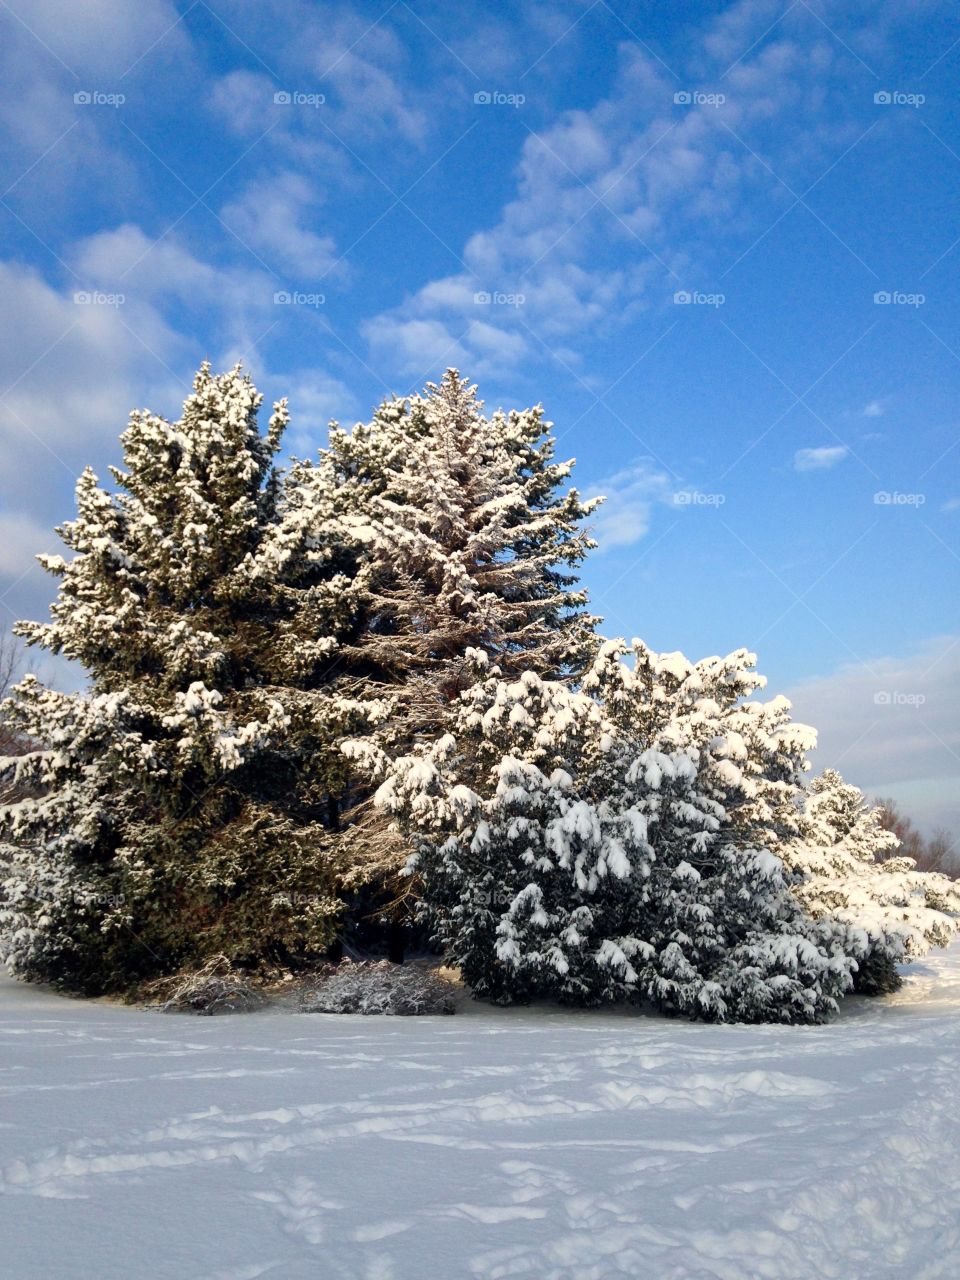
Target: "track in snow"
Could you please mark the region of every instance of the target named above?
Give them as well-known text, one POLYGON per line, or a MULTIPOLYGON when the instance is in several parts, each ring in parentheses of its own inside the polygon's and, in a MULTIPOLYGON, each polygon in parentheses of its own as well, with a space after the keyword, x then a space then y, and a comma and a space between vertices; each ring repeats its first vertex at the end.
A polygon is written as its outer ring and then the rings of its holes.
POLYGON ((822 1028, 711 1027, 622 1014, 492 1010, 473 1005, 455 1018, 395 1019, 268 1013, 210 1019, 143 1013, 99 1002, 74 1001, 7 981, 0 985, 0 1267, 4 1280, 200 1280, 455 1280, 537 1280, 819 1278, 933 1280, 960 1275, 960 944, 912 969, 904 991, 883 1001, 852 1001, 839 1021, 822 1028))

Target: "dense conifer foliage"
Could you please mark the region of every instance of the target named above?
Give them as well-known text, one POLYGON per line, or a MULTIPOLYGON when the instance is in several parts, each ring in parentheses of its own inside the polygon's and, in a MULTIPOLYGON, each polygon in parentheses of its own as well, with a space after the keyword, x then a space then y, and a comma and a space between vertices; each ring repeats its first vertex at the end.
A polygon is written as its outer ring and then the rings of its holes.
POLYGON ((217 376, 204 364, 177 422, 136 410, 121 437, 124 464, 107 490, 88 469, 77 483, 77 516, 59 531, 71 557, 40 557, 60 584, 49 622, 18 625, 27 643, 75 661, 88 677, 83 692, 61 693, 28 674, 4 704, 2 726, 16 749, 2 760, 0 935, 14 971, 89 992, 120 989, 189 964, 314 966, 352 918, 415 914, 477 995, 508 1003, 546 997, 583 1005, 630 998, 678 1015, 714 1020, 820 1022, 846 990, 892 990, 900 962, 948 940, 960 921, 957 882, 919 870, 859 791, 830 770, 806 785, 814 730, 794 722, 786 699, 757 697, 764 684, 747 649, 698 661, 600 637, 576 573, 591 545, 587 524, 593 505, 567 486, 572 463, 559 461, 541 408, 485 415, 476 390, 453 370, 413 399, 390 399, 350 432, 335 426, 316 459, 276 469, 288 412, 281 401, 260 433, 260 396, 239 367, 217 376))
POLYGON ((125 465, 113 473, 117 493, 108 493, 88 469, 77 485, 77 516, 59 531, 73 558, 44 557, 44 566, 61 579, 51 621, 18 628, 27 641, 82 664, 90 684, 81 694, 60 694, 29 677, 18 686, 9 716, 39 747, 18 759, 18 777, 39 793, 5 810, 4 827, 18 848, 4 888, 3 919, 11 960, 19 971, 92 990, 117 988, 141 976, 220 952, 237 961, 301 960, 322 951, 336 932, 338 851, 327 825, 327 797, 344 772, 336 738, 375 719, 381 708, 337 691, 337 637, 349 583, 335 572, 338 553, 320 522, 298 527, 297 506, 272 467, 287 419, 285 404, 276 405, 265 435, 256 426, 261 398, 239 368, 218 377, 203 365, 177 422, 137 410, 121 438, 125 465))

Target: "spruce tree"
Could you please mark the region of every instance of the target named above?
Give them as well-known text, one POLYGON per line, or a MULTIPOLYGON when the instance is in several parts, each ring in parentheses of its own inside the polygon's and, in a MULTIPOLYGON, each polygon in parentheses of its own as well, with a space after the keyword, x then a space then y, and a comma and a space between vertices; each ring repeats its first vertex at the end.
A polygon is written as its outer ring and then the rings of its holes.
POLYGON ((18 848, 0 908, 10 962, 20 972, 92 991, 120 988, 138 978, 222 951, 238 963, 301 962, 322 952, 336 931, 338 854, 329 826, 329 797, 342 787, 345 763, 336 743, 343 732, 360 732, 383 710, 338 685, 337 636, 350 626, 350 580, 339 573, 343 530, 312 501, 307 520, 298 486, 282 483, 273 465, 288 417, 284 402, 276 405, 265 436, 256 426, 261 397, 239 367, 216 377, 205 363, 177 422, 136 410, 121 438, 125 467, 111 470, 118 491, 109 494, 88 469, 77 485, 77 517, 58 531, 74 558, 40 557, 61 582, 50 622, 19 624, 25 640, 80 663, 90 684, 82 694, 59 694, 29 677, 18 686, 9 712, 15 726, 42 746, 17 762, 21 782, 39 792, 4 811, 2 824, 18 848))
MULTIPOLYGON (((363 610, 355 640, 342 646, 343 660, 371 692, 389 692, 395 707, 379 738, 394 750, 439 738, 455 720, 459 695, 472 683, 468 651, 481 648, 506 676, 528 670, 548 679, 576 679, 596 652, 595 619, 586 610, 587 595, 577 584, 576 569, 593 544, 583 525, 597 502, 583 502, 575 489, 566 489, 573 463, 555 461, 555 444, 541 406, 485 415, 475 388, 452 369, 413 399, 391 399, 349 433, 335 426, 316 466, 299 471, 301 484, 322 503, 333 501, 354 543, 364 548, 356 563, 355 590, 363 610)), ((362 789, 353 793, 352 831, 356 880, 391 885, 400 895, 415 882, 396 879, 409 851, 365 802, 362 789)))

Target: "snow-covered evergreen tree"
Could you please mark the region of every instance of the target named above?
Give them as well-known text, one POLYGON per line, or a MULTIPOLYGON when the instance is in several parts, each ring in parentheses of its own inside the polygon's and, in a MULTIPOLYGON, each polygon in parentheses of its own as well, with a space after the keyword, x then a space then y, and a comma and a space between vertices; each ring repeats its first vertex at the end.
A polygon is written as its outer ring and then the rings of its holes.
MULTIPOLYGON (((597 502, 585 502, 566 485, 573 463, 554 461, 555 445, 541 407, 485 415, 476 389, 452 370, 414 399, 391 399, 349 433, 334 427, 316 466, 298 472, 305 489, 324 498, 333 492, 339 515, 365 549, 357 564, 356 592, 363 598, 363 618, 354 643, 342 646, 344 660, 372 690, 387 686, 396 704, 383 738, 395 748, 442 736, 454 719, 458 695, 471 683, 467 651, 482 648, 507 676, 529 669, 546 678, 562 679, 580 673, 596 651, 595 619, 586 612, 586 593, 577 586, 576 570, 592 543, 582 525, 597 502)), ((366 806, 354 815, 355 848, 362 875, 389 880, 406 859, 407 849, 366 806)))
POLYGON ((265 436, 257 429, 258 393, 239 367, 218 377, 203 365, 178 422, 135 410, 122 437, 125 469, 112 471, 118 493, 107 493, 88 469, 77 485, 77 517, 59 531, 74 558, 40 557, 61 582, 50 622, 20 624, 19 633, 32 643, 80 663, 89 677, 87 692, 59 694, 28 677, 8 705, 11 722, 42 747, 17 761, 18 778, 39 793, 3 811, 2 824, 19 849, 0 902, 0 923, 10 961, 17 971, 93 990, 122 987, 139 976, 220 951, 241 963, 301 959, 324 949, 336 925, 338 854, 328 829, 328 798, 341 787, 345 763, 336 743, 342 732, 360 732, 385 709, 336 686, 337 636, 350 625, 350 580, 337 573, 343 530, 312 501, 307 520, 298 487, 282 485, 272 464, 288 417, 284 402, 276 405, 265 436))
POLYGON ((905 960, 925 954, 932 946, 945 946, 960 927, 960 884, 943 874, 918 871, 912 858, 895 855, 900 840, 882 825, 882 807, 869 805, 859 788, 845 782, 838 772, 829 768, 811 782, 804 798, 798 838, 784 847, 785 862, 801 876, 794 893, 812 916, 839 920, 850 927, 848 949, 858 958, 855 989, 870 994, 893 990, 901 984, 896 965, 905 960))
POLYGON ((607 644, 583 686, 617 709, 619 732, 633 762, 627 775, 644 810, 651 814, 655 863, 649 891, 656 911, 655 948, 645 969, 646 992, 661 1008, 703 1016, 749 1020, 816 1020, 828 1013, 850 980, 843 931, 828 923, 818 928, 796 904, 780 854, 783 840, 796 829, 795 800, 806 765, 804 752, 813 739, 812 729, 790 723, 787 699, 758 700, 752 697, 766 682, 755 670, 756 656, 744 649, 692 663, 678 653, 657 654, 634 640, 630 666, 622 663, 623 645, 607 644))
POLYGON ((584 1004, 633 994, 669 1011, 709 1019, 816 1021, 830 1013, 851 981, 852 958, 844 952, 845 928, 810 919, 791 893, 790 878, 775 850, 781 811, 797 788, 804 736, 780 725, 784 705, 743 701, 762 683, 746 650, 692 665, 679 654, 657 655, 640 643, 609 642, 602 647, 578 690, 529 672, 510 680, 494 667, 462 696, 453 731, 432 744, 395 757, 367 739, 346 747, 381 782, 375 799, 414 840, 413 867, 423 880, 426 911, 449 955, 477 994, 507 1001, 548 995, 584 1004))
POLYGON ((384 402, 368 424, 358 424, 350 434, 335 428, 315 474, 320 484, 338 488, 342 511, 370 546, 364 585, 369 597, 361 659, 389 680, 407 686, 422 677, 448 704, 466 684, 466 650, 481 647, 508 675, 529 669, 549 678, 580 671, 595 651, 594 620, 585 611, 586 593, 577 586, 575 571, 592 543, 581 524, 598 503, 581 501, 575 489, 562 491, 574 464, 554 462, 555 445, 541 407, 484 416, 476 390, 450 368, 439 385, 428 384, 422 397, 384 402))

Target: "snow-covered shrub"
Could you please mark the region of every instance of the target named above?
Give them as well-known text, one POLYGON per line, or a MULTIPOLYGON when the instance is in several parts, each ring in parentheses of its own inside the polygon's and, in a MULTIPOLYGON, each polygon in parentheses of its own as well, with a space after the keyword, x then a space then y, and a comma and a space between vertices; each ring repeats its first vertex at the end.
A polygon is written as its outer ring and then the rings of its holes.
POLYGON ((431 970, 411 965, 396 965, 387 961, 373 962, 353 962, 345 959, 335 970, 301 992, 300 1012, 408 1016, 439 1014, 455 1013, 455 995, 453 985, 431 970))
POLYGON ((845 782, 837 771, 828 769, 812 781, 804 796, 798 838, 784 845, 784 862, 800 876, 794 893, 812 916, 840 921, 850 927, 847 948, 856 958, 855 990, 869 994, 894 990, 901 984, 897 964, 924 954, 933 946, 945 946, 960 928, 960 883, 944 874, 918 871, 912 858, 896 856, 899 839, 884 827, 881 806, 870 806, 858 788, 845 782))
POLYGON ((207 1016, 255 1011, 265 1006, 266 1000, 262 993, 252 988, 244 977, 236 971, 226 956, 213 956, 202 968, 179 978, 170 984, 171 990, 158 1006, 163 1013, 190 1013, 207 1016))
POLYGON ((582 1004, 627 997, 647 998, 666 1011, 717 1020, 817 1021, 830 1013, 851 982, 852 958, 844 951, 845 929, 829 921, 813 921, 798 904, 776 847, 796 824, 796 802, 810 731, 788 724, 788 703, 748 700, 762 683, 746 650, 692 664, 678 654, 657 655, 637 641, 605 643, 578 691, 528 672, 510 681, 495 671, 463 695, 454 732, 430 746, 397 758, 362 740, 344 747, 380 781, 376 802, 395 816, 416 847, 412 864, 424 882, 425 914, 474 993, 506 1003, 547 995, 582 1004))

